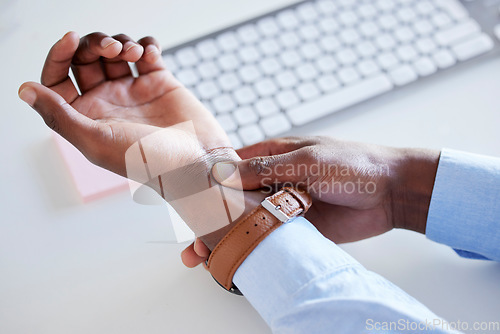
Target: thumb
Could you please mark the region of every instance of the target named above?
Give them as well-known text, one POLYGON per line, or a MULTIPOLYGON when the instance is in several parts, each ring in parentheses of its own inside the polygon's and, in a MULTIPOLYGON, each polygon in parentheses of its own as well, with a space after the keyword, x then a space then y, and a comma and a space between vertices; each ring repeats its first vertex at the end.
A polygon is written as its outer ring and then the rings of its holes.
POLYGON ((237 189, 252 190, 260 188, 267 185, 289 183, 289 185, 296 185, 309 177, 308 172, 311 159, 308 148, 302 148, 291 152, 269 156, 262 156, 234 162, 221 162, 214 165, 212 169, 212 174, 216 181, 225 186, 237 189))
POLYGON ((47 126, 65 138, 75 146, 80 149, 83 144, 82 139, 86 138, 85 133, 96 129, 96 122, 80 113, 68 104, 60 95, 48 88, 40 84, 33 82, 25 82, 19 89, 18 93, 20 98, 38 112, 43 119, 47 126))

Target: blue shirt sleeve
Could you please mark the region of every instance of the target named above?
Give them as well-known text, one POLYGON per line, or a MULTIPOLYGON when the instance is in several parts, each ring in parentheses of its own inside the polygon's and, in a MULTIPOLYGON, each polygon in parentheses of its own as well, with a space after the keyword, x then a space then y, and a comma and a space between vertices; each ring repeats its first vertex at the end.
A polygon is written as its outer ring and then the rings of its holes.
POLYGON ((429 239, 453 247, 459 255, 469 258, 500 260, 500 158, 491 157, 451 150, 442 149, 428 214, 426 234, 429 239))
POLYGON ((259 244, 236 271, 233 281, 272 329, 273 333, 402 333, 454 333, 446 329, 445 322, 416 300, 382 277, 366 269, 331 241, 327 239, 309 222, 301 216, 278 228, 259 244))

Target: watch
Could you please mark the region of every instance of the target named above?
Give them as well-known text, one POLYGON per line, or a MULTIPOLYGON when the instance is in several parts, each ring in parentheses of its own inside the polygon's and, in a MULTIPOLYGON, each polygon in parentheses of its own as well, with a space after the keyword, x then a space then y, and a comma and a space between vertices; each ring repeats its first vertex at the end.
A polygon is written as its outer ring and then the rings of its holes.
POLYGON ((283 187, 281 190, 263 200, 259 206, 253 210, 238 222, 220 241, 213 250, 206 262, 207 268, 217 283, 222 286, 226 290, 235 294, 242 295, 240 291, 232 282, 234 274, 238 268, 246 258, 257 246, 260 242, 264 239, 273 231, 294 217, 305 214, 312 204, 312 199, 308 193, 300 189, 289 187, 283 187))

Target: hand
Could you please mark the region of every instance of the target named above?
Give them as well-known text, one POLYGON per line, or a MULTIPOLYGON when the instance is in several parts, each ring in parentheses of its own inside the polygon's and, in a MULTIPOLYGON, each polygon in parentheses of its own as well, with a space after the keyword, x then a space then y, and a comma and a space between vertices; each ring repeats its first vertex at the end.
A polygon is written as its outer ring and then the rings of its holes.
POLYGON ((226 135, 207 109, 185 88, 181 85, 165 67, 158 42, 153 37, 145 37, 136 42, 126 35, 118 35, 110 37, 102 33, 92 33, 80 39, 75 32, 69 32, 53 46, 48 55, 41 76, 42 85, 32 82, 24 83, 19 90, 20 97, 38 112, 48 126, 63 136, 81 151, 88 159, 96 164, 126 177, 125 162, 125 152, 133 143, 147 135, 166 127, 188 121, 193 121, 198 141, 187 142, 175 132, 165 138, 163 151, 168 152, 171 147, 179 144, 184 148, 183 155, 195 159, 211 149, 231 146, 226 135), (81 92, 81 96, 68 75, 71 66, 78 86, 81 92), (139 74, 137 78, 133 77, 128 62, 135 63, 139 74))
MULTIPOLYGON (((47 125, 69 141, 93 163, 126 177, 125 153, 130 146, 153 133, 162 135, 149 148, 156 153, 161 164, 171 170, 181 167, 196 165, 196 173, 188 168, 182 172, 182 178, 162 186, 170 192, 175 192, 174 188, 183 191, 191 182, 194 189, 200 189, 200 184, 193 184, 201 180, 206 183, 211 167, 215 162, 240 159, 232 148, 227 136, 211 114, 186 88, 181 85, 165 67, 158 42, 153 37, 145 37, 136 42, 126 35, 108 36, 102 33, 92 33, 80 39, 75 32, 69 32, 53 46, 48 55, 42 72, 41 83, 27 82, 20 87, 19 96, 39 113, 47 125), (180 125, 191 121, 197 136, 190 136, 187 131, 179 130, 180 125), (134 78, 127 62, 135 63, 139 76, 134 78), (81 96, 69 76, 70 67, 73 71, 81 96)), ((197 235, 201 235, 207 245, 213 248, 231 226, 218 229, 228 219, 225 210, 223 218, 209 212, 211 198, 202 200, 198 197, 199 212, 195 212, 193 203, 178 204, 175 208, 197 235), (200 203, 208 207, 206 211, 200 209, 200 203), (201 231, 215 231, 204 235, 201 231)), ((244 212, 251 210, 262 197, 260 193, 244 192, 244 212)), ((176 198, 171 194, 162 194, 165 198, 176 198)))
MULTIPOLYGON (((439 158, 439 151, 414 149, 392 148, 337 140, 329 138, 315 137, 311 138, 293 138, 273 139, 237 150, 240 157, 248 160, 226 163, 224 169, 228 169, 227 165, 238 167, 244 190, 263 188, 271 190, 272 184, 301 186, 309 191, 314 200, 313 205, 306 215, 322 234, 336 243, 352 242, 381 234, 397 227, 405 228, 425 233, 425 224, 439 158)), ((216 180, 226 186, 234 188, 233 179, 230 177, 224 180, 216 180)), ((214 169, 220 168, 220 163, 215 165, 214 169)))

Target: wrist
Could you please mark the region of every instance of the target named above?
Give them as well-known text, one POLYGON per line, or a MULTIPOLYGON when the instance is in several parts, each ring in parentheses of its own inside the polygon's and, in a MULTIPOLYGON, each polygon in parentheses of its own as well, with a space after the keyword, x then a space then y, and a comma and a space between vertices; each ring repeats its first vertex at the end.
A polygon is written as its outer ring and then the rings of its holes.
POLYGON ((418 149, 399 149, 397 171, 392 181, 391 192, 392 219, 394 228, 401 228, 411 230, 425 234, 426 228, 427 217, 436 175, 440 154, 438 150, 418 149))

